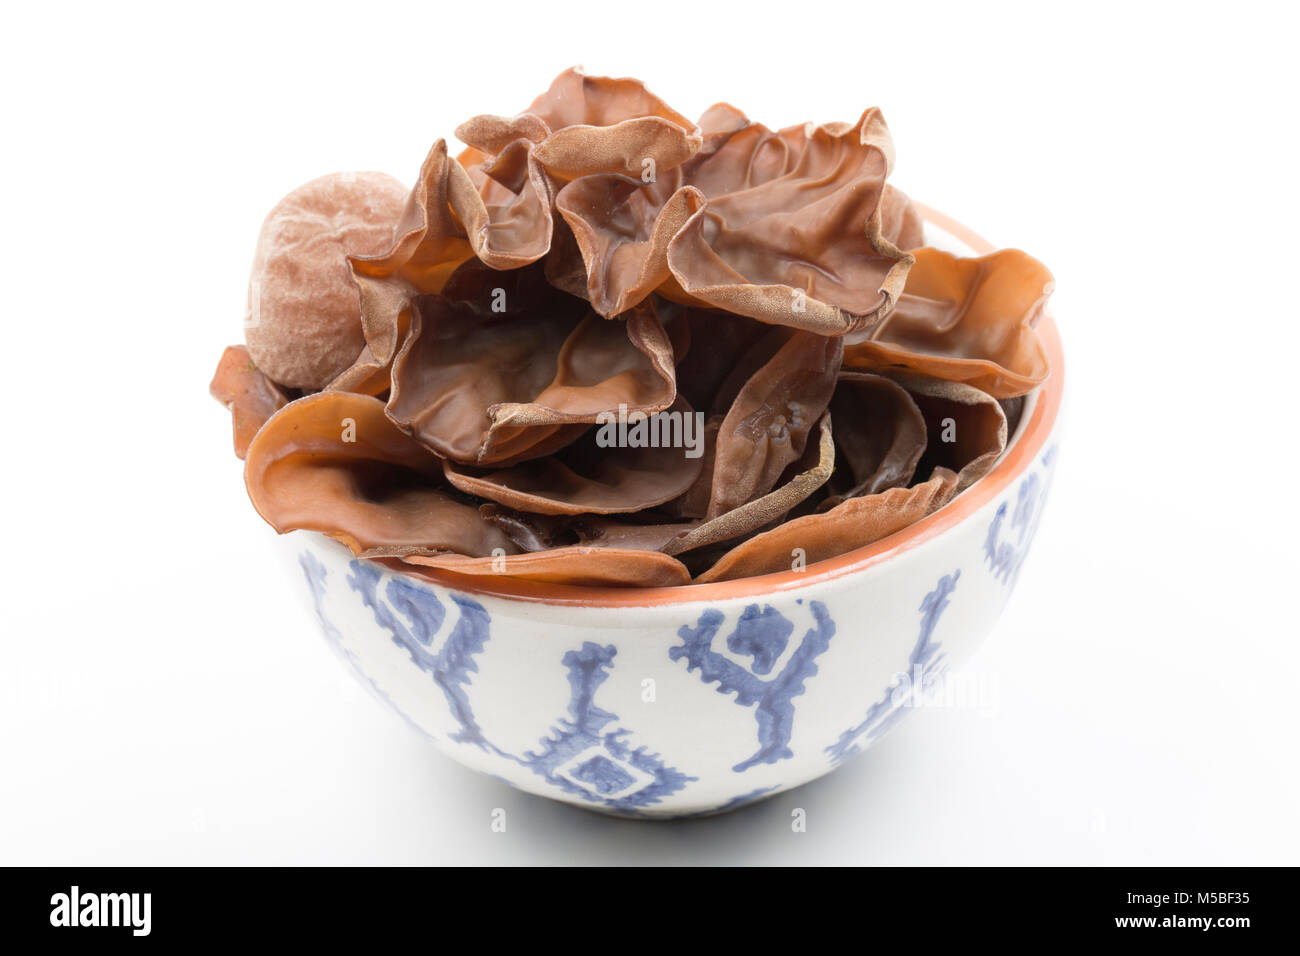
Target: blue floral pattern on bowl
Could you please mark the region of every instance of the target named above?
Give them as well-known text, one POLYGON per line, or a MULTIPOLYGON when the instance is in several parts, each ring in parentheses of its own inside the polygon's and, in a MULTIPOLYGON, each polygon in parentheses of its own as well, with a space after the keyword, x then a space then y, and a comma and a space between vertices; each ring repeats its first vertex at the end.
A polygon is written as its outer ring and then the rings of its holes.
POLYGON ((551 607, 490 594, 467 594, 352 557, 344 548, 316 534, 289 535, 297 576, 328 642, 370 691, 454 759, 521 789, 603 812, 635 817, 693 817, 736 809, 818 777, 866 749, 901 719, 915 695, 924 694, 967 655, 993 623, 1019 577, 1039 523, 1056 461, 1056 445, 1051 443, 1015 480, 969 518, 905 555, 859 572, 753 598, 644 607, 551 607))

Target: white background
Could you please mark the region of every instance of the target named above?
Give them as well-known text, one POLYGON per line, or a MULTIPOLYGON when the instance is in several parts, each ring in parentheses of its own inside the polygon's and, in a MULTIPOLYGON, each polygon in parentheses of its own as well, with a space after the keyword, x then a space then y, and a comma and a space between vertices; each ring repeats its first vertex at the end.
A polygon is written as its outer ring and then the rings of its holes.
POLYGON ((1285 5, 1079 4, 1077 13, 995 4, 644 4, 607 2, 558 6, 442 3, 130 8, 24 6, 7 11, 0 37, 3 221, 3 591, 0 657, 0 863, 1278 863, 1298 864, 1296 456, 1297 283, 1296 23, 1285 5), (429 145, 474 113, 517 113, 563 68, 580 62, 593 72, 638 76, 689 116, 724 98, 770 126, 853 118, 879 104, 895 133, 899 186, 1004 245, 1021 245, 1054 269, 1068 364, 1068 429, 1053 499, 1011 605, 968 671, 997 689, 992 708, 920 710, 861 760, 814 784, 720 819, 668 825, 617 822, 518 793, 455 766, 369 699, 338 665, 289 591, 231 453, 228 416, 205 392, 223 346, 239 340, 247 270, 262 216, 291 187, 330 170, 385 169, 410 184, 429 145), (808 832, 791 833, 791 808, 807 810, 808 832), (494 807, 508 810, 507 833, 489 831, 494 807))

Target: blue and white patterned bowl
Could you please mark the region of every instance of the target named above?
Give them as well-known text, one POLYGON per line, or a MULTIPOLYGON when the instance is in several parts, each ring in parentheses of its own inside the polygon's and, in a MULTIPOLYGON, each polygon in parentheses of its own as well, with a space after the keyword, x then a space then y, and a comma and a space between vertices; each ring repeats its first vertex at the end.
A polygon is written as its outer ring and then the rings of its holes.
MULTIPOLYGON (((432 571, 433 581, 353 558, 346 548, 317 533, 297 532, 280 539, 328 640, 368 687, 451 758, 526 791, 596 810, 637 817, 678 817, 724 811, 816 779, 874 742, 946 671, 962 662, 991 629, 1010 593, 1033 536, 1052 476, 1064 372, 1059 337, 1050 319, 1039 328, 1053 366, 1053 377, 1027 404, 1012 445, 991 473, 938 513, 870 547, 798 571, 702 586, 654 589, 584 589, 504 581, 485 590, 480 580, 432 571)), ((927 241, 966 254, 987 251, 988 245, 956 223, 927 211, 927 241)))

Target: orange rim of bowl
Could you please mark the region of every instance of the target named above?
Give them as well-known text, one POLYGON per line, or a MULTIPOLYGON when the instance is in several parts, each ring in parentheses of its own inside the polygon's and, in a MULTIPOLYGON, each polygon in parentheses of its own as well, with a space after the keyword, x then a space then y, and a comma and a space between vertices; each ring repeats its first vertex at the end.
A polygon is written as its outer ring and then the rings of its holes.
MULTIPOLYGON (((1051 315, 1044 315, 1037 328, 1050 362, 1051 374, 1039 391, 1028 421, 1021 424, 1017 438, 991 472, 942 509, 896 533, 871 544, 809 565, 805 568, 713 583, 641 588, 555 584, 503 577, 467 576, 443 569, 420 567, 396 571, 462 592, 537 603, 599 607, 647 607, 753 597, 811 586, 871 568, 931 540, 980 510, 1011 484, 1040 454, 1057 419, 1064 389, 1064 356, 1059 332, 1051 315)), ((993 245, 967 227, 918 202, 924 220, 948 232, 981 255, 994 251, 993 245)))

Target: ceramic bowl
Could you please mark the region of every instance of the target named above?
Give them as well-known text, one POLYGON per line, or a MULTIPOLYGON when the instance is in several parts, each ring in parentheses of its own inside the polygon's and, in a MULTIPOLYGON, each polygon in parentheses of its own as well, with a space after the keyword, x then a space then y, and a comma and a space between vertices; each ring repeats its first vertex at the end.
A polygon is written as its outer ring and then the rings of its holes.
MULTIPOLYGON (((475 579, 435 572, 434 582, 353 559, 346 548, 317 533, 297 532, 279 539, 327 640, 368 688, 452 759, 523 790, 594 810, 636 817, 678 817, 726 811, 818 778, 868 747, 915 705, 919 696, 964 660, 993 626, 1014 585, 1039 520, 1053 473, 1064 371, 1060 339, 1051 319, 1039 326, 1054 372, 1027 406, 1007 452, 990 474, 927 519, 868 547, 794 571, 717 584, 655 589, 594 589, 475 579)), ((960 225, 927 210, 927 242, 967 256, 992 248, 960 225)))

